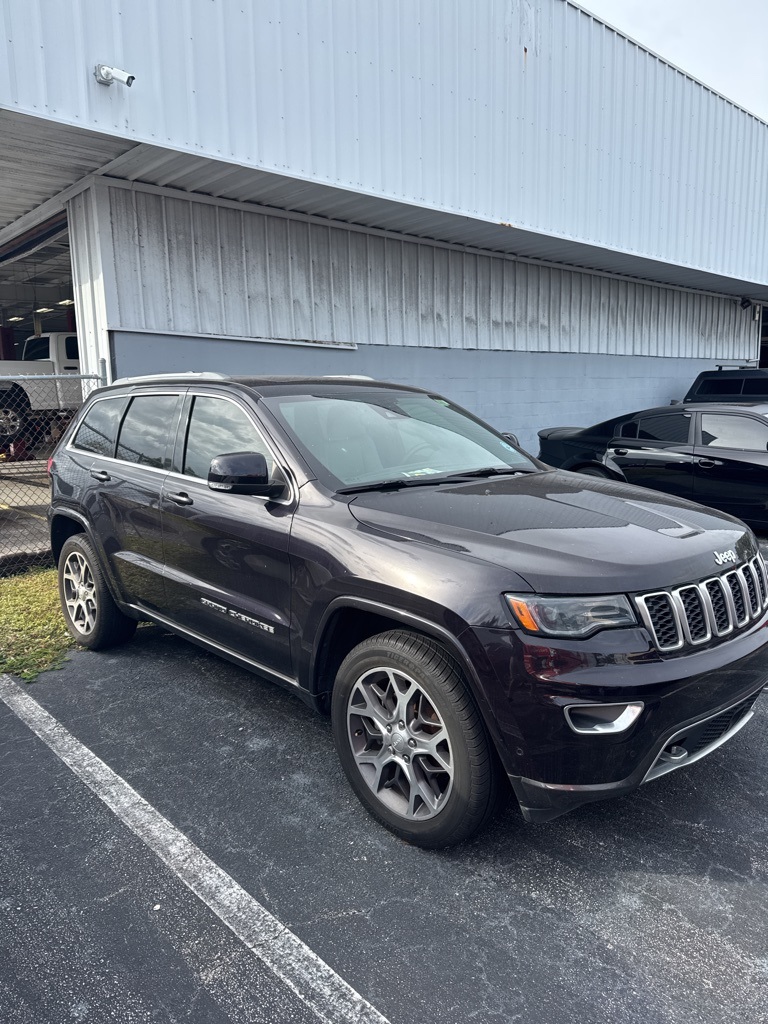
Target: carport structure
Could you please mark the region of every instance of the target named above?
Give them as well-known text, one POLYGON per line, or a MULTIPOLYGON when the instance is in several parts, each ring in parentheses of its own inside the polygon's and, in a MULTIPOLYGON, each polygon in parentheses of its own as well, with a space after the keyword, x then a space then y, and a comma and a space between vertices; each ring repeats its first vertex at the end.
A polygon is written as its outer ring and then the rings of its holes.
POLYGON ((131 4, 78 0, 65 8, 35 0, 9 0, 5 8, 6 61, 0 63, 0 312, 17 339, 52 324, 69 297, 74 303, 84 371, 97 372, 105 359, 109 376, 179 369, 267 372, 362 373, 436 387, 532 445, 537 428, 557 421, 585 422, 681 396, 696 372, 718 363, 758 357, 760 305, 768 299, 768 268, 764 251, 768 126, 567 1, 539 0, 508 6, 418 2, 403 8, 328 0, 312 5, 195 0, 131 4), (99 84, 93 70, 106 61, 136 77, 132 86, 99 84))

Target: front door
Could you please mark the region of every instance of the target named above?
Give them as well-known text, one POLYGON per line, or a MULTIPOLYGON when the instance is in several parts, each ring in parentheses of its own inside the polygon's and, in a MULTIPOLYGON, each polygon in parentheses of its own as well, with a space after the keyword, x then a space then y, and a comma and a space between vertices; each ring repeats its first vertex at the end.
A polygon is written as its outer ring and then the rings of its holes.
POLYGON ((272 476, 282 476, 277 460, 249 410, 229 397, 198 394, 187 399, 186 431, 181 431, 176 465, 165 481, 162 498, 168 615, 180 626, 279 675, 292 678, 290 650, 290 582, 289 543, 294 504, 292 492, 286 488, 286 497, 277 501, 209 489, 207 479, 211 459, 222 454, 247 451, 264 453, 272 476))
POLYGON ((694 495, 696 501, 722 510, 755 525, 768 526, 768 425, 763 418, 739 413, 702 412, 695 451, 695 472, 694 495))

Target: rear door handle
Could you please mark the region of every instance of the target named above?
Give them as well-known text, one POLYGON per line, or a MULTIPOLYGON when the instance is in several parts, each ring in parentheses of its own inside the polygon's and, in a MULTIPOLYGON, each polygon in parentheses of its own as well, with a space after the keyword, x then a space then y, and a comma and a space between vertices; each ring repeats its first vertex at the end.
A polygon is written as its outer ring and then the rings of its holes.
POLYGON ((193 500, 186 492, 179 492, 175 494, 167 494, 166 497, 171 501, 181 506, 193 505, 193 500))
POLYGON ((716 461, 709 459, 697 459, 697 465, 702 468, 707 469, 716 467, 716 461))
POLYGON ((98 471, 91 468, 90 473, 91 477, 100 482, 107 482, 111 480, 110 474, 105 471, 98 471))
POLYGON ((628 454, 628 449, 622 448, 613 448, 612 451, 614 455, 625 456, 628 454))

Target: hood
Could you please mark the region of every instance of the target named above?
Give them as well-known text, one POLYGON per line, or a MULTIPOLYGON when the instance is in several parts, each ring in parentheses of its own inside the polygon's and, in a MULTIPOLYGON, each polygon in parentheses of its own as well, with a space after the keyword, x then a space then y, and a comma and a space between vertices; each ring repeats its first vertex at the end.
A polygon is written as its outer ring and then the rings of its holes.
POLYGON ((591 593, 636 592, 679 585, 722 572, 715 555, 733 549, 739 564, 757 552, 751 533, 738 519, 663 493, 556 470, 520 476, 357 495, 350 504, 350 511, 361 524, 406 541, 424 544, 487 561, 520 576, 538 593, 591 593))

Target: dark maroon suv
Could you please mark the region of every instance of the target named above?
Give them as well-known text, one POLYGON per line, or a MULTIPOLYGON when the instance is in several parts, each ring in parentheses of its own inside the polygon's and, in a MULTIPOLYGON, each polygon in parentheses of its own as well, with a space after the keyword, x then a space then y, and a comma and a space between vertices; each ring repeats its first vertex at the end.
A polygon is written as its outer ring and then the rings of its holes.
POLYGON ((76 640, 97 650, 130 639, 138 620, 149 619, 288 688, 317 708, 330 710, 335 741, 346 775, 362 803, 388 828, 413 843, 432 848, 462 841, 486 823, 510 784, 528 821, 546 821, 585 802, 620 794, 705 756, 747 723, 767 675, 768 581, 754 536, 740 521, 674 497, 548 468, 515 447, 508 439, 440 396, 417 389, 354 378, 227 378, 213 373, 123 380, 92 395, 61 441, 52 460, 51 538, 58 565, 63 613, 76 640))

